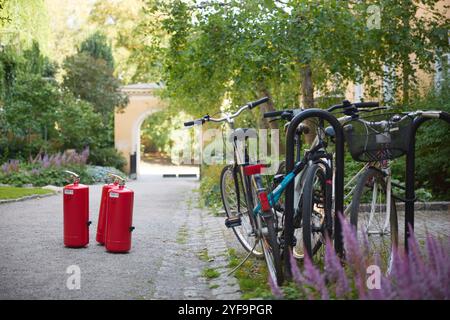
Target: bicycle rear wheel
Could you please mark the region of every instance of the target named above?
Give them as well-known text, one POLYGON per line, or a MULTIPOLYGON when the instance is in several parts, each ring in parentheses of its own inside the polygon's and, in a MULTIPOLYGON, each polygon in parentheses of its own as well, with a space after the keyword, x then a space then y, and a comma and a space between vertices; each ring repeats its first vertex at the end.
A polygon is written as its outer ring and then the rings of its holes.
POLYGON ((387 188, 384 174, 378 169, 371 167, 361 174, 356 186, 352 201, 350 205, 350 220, 352 225, 356 227, 358 240, 362 243, 363 237, 367 237, 369 248, 369 253, 373 254, 378 253, 384 270, 388 269, 392 261, 392 249, 398 245, 398 226, 396 206, 394 199, 391 194, 390 214, 388 212, 387 207, 387 188))
POLYGON ((239 216, 241 220, 241 225, 232 228, 234 233, 244 249, 259 257, 263 257, 263 252, 257 248, 256 243, 257 239, 253 225, 253 218, 249 215, 251 214, 245 196, 243 182, 241 172, 238 170, 234 171, 234 165, 229 165, 224 167, 221 173, 220 184, 221 197, 226 214, 228 218, 231 218, 239 216))
POLYGON ((276 230, 275 220, 273 216, 266 216, 264 217, 258 216, 259 229, 261 233, 261 244, 264 255, 268 269, 269 275, 274 283, 277 283, 278 285, 282 285, 283 281, 282 265, 281 258, 281 253, 280 246, 278 240, 278 233, 276 230))

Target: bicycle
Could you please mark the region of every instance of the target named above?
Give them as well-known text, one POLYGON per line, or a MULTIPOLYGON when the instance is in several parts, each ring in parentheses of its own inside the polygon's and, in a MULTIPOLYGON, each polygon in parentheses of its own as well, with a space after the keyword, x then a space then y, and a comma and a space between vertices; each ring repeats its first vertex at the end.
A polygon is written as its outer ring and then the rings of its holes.
POLYGON ((244 110, 251 109, 270 100, 266 97, 253 102, 248 103, 240 108, 234 113, 225 115, 221 118, 216 118, 206 115, 199 119, 184 123, 185 127, 212 122, 226 122, 231 130, 230 140, 233 147, 233 163, 224 167, 220 177, 220 186, 221 196, 226 215, 225 225, 232 230, 244 248, 250 253, 256 256, 265 258, 270 276, 274 282, 280 285, 283 281, 280 247, 277 235, 279 227, 277 218, 267 198, 267 192, 262 181, 261 172, 264 166, 263 164, 250 164, 248 149, 246 142, 251 134, 249 129, 234 127, 234 119, 241 114, 244 110), (243 153, 239 143, 243 139, 244 148, 243 153), (258 242, 261 246, 261 252, 256 247, 258 242), (256 206, 259 210, 253 210, 256 206))
MULTIPOLYGON (((346 101, 341 107, 347 115, 339 119, 343 125, 345 138, 351 155, 354 160, 365 163, 364 167, 343 187, 348 190, 344 198, 348 200, 351 196, 351 201, 344 212, 348 216, 357 233, 358 240, 366 243, 370 253, 380 255, 383 269, 389 272, 393 262, 393 251, 398 245, 398 220, 396 204, 396 200, 406 202, 407 200, 393 193, 393 187, 404 189, 404 187, 392 181, 391 161, 402 156, 407 152, 409 144, 410 130, 415 117, 420 116, 435 118, 438 113, 434 111, 421 111, 394 113, 384 113, 361 117, 359 113, 364 111, 346 101), (356 182, 352 188, 353 181, 356 182)), ((374 102, 372 111, 389 109, 389 107, 381 107, 374 102)))
MULTIPOLYGON (((333 185, 334 177, 333 154, 326 150, 330 139, 333 143, 334 134, 331 127, 325 128, 322 120, 315 122, 316 131, 316 137, 311 145, 311 149, 306 151, 302 160, 301 155, 302 144, 300 135, 309 133, 310 128, 306 125, 300 124, 296 131, 295 141, 296 157, 294 169, 290 174, 275 175, 273 192, 269 194, 272 204, 279 212, 283 212, 283 206, 280 202, 281 195, 288 184, 295 178, 294 211, 294 231, 293 256, 298 259, 303 259, 305 252, 311 258, 318 255, 319 251, 326 242, 326 237, 332 238, 333 230, 332 206, 334 195, 333 185), (303 241, 298 241, 299 237, 303 241)), ((345 117, 339 118, 341 122, 350 120, 354 117, 355 109, 364 112, 373 112, 384 108, 379 108, 378 103, 366 102, 351 104, 345 101, 343 104, 330 107, 327 111, 332 112, 338 109, 344 109, 345 117)), ((286 120, 288 125, 295 115, 300 113, 303 109, 287 109, 279 111, 265 113, 263 117, 281 120, 286 120)))
MULTIPOLYGON (((332 197, 332 154, 326 151, 328 143, 323 134, 317 134, 317 138, 313 143, 311 149, 306 151, 302 159, 301 155, 302 145, 301 134, 309 134, 310 128, 302 123, 296 130, 295 140, 296 157, 294 170, 289 173, 281 173, 275 176, 273 190, 270 194, 271 204, 282 214, 284 210, 280 199, 287 185, 293 180, 295 185, 294 204, 294 230, 293 256, 297 259, 304 259, 305 252, 311 259, 318 253, 327 236, 331 237, 332 231, 331 205, 332 197)), ((286 128, 294 116, 303 111, 302 109, 287 109, 279 111, 265 113, 264 117, 276 120, 287 120, 286 128)), ((323 123, 319 121, 316 127, 318 131, 323 131, 323 123)), ((284 238, 281 231, 280 239, 284 238)))

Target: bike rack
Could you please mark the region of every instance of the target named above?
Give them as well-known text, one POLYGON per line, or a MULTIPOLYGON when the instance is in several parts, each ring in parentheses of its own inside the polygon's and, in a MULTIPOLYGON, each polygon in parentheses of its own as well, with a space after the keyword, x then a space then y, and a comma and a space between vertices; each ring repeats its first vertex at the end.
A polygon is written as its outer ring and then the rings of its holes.
MULTIPOLYGON (((410 140, 408 146, 408 150, 406 154, 406 168, 405 173, 406 177, 405 188, 405 195, 406 199, 405 208, 405 250, 408 251, 408 240, 411 235, 410 233, 409 224, 412 230, 414 229, 414 212, 415 210, 414 205, 416 200, 415 197, 415 145, 417 129, 425 122, 434 118, 420 116, 415 118, 412 124, 410 134, 410 140)), ((450 124, 450 114, 446 112, 441 111, 436 113, 436 119, 440 119, 445 121, 450 124)))
MULTIPOLYGON (((309 118, 313 117, 322 119, 330 123, 335 132, 336 147, 335 182, 334 180, 335 198, 334 240, 334 245, 336 252, 341 256, 343 252, 343 245, 340 219, 338 218, 337 213, 343 214, 344 210, 344 134, 342 126, 334 115, 324 110, 312 108, 303 111, 295 116, 292 120, 288 128, 286 136, 286 172, 290 172, 294 169, 295 159, 294 140, 296 129, 300 123, 309 118)), ((294 211, 294 188, 295 178, 286 186, 285 197, 285 211, 284 234, 284 240, 285 246, 291 249, 291 245, 287 245, 293 243, 294 225, 293 221, 294 211)), ((285 273, 287 280, 292 278, 290 259, 290 254, 291 250, 284 250, 285 273)))

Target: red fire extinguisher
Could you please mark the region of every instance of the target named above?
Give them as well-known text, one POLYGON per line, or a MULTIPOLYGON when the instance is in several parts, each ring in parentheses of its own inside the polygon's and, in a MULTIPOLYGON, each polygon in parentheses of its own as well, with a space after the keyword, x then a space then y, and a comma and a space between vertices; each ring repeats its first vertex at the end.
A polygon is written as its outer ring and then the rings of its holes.
POLYGON ((105 227, 107 207, 108 193, 109 190, 117 188, 119 184, 121 177, 113 174, 108 174, 114 179, 112 183, 106 184, 103 186, 102 191, 99 213, 97 228, 96 240, 98 243, 103 245, 105 241, 105 227))
POLYGON ((132 225, 132 220, 134 196, 134 192, 131 190, 125 187, 125 180, 120 177, 120 182, 118 187, 108 191, 107 201, 105 247, 108 252, 128 252, 131 248, 131 234, 134 229, 132 225))
POLYGON ((64 245, 68 247, 85 247, 89 242, 89 226, 91 222, 89 220, 89 187, 79 183, 80 179, 76 173, 69 171, 64 171, 71 175, 74 179, 73 183, 65 186, 63 189, 63 201, 64 223, 64 245))

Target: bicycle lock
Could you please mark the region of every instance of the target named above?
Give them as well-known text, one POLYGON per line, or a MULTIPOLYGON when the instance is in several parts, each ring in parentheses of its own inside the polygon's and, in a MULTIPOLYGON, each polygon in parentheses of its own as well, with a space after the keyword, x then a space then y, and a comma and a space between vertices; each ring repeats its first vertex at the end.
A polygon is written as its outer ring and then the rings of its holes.
POLYGON ((408 150, 406 154, 406 168, 405 196, 406 200, 405 205, 405 250, 408 251, 408 238, 411 236, 409 226, 414 230, 414 213, 415 209, 414 207, 416 199, 415 194, 415 150, 416 134, 419 127, 428 120, 435 119, 440 119, 445 121, 450 124, 450 114, 442 111, 431 111, 436 113, 434 117, 429 117, 419 116, 414 119, 410 130, 409 139, 408 150))
MULTIPOLYGON (((315 108, 302 111, 293 118, 289 125, 286 136, 286 172, 290 172, 294 169, 295 159, 294 140, 297 127, 305 120, 312 117, 319 118, 328 122, 334 128, 336 141, 335 166, 336 170, 334 183, 335 195, 334 244, 335 250, 342 257, 343 251, 342 230, 340 220, 337 213, 343 214, 344 210, 344 134, 342 126, 334 115, 327 111, 315 108)), ((292 248, 294 233, 294 184, 295 178, 288 185, 285 192, 285 200, 284 243, 288 250, 284 250, 285 274, 287 279, 292 279, 290 256, 292 248)))

